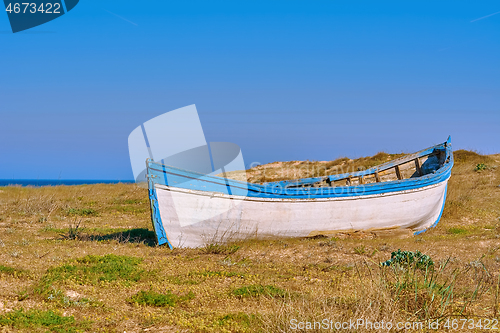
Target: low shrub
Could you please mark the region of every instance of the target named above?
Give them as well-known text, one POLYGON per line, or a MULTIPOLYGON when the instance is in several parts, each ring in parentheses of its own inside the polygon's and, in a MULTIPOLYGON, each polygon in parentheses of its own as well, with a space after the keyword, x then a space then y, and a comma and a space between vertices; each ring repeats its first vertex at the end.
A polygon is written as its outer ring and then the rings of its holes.
POLYGON ((483 171, 489 168, 488 167, 485 163, 480 163, 478 164, 477 164, 474 170, 474 171, 478 172, 483 171))
POLYGON ((427 255, 423 254, 418 250, 414 252, 410 251, 402 251, 399 249, 396 251, 391 253, 391 259, 381 263, 382 266, 388 266, 397 265, 405 267, 408 267, 414 264, 417 268, 421 269, 425 269, 430 266, 433 266, 434 264, 431 258, 427 255))

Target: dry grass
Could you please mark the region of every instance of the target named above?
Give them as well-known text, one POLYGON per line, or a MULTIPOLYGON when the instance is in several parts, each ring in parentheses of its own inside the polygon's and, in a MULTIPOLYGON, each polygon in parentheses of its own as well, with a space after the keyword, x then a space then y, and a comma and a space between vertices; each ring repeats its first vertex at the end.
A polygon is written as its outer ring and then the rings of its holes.
MULTIPOLYGON (((381 152, 371 157, 364 157, 352 160, 346 157, 340 158, 333 161, 302 161, 276 162, 257 166, 246 171, 248 181, 254 183, 270 182, 302 178, 317 177, 336 174, 340 174, 357 171, 365 170, 372 167, 406 155, 404 154, 389 154, 381 152)), ((228 175, 229 178, 236 178, 228 175)))
MULTIPOLYGON (((154 245, 146 190, 132 185, 63 186, 38 188, 0 187, 0 326, 25 332, 66 331, 143 332, 292 332, 291 320, 315 322, 327 319, 335 321, 357 320, 394 322, 457 319, 499 318, 500 220, 500 155, 484 156, 460 150, 455 155, 456 163, 449 185, 449 194, 443 218, 437 227, 417 237, 403 238, 383 238, 372 235, 364 240, 353 237, 332 238, 285 239, 269 241, 247 241, 227 246, 172 250, 154 245), (434 266, 425 270, 415 267, 380 267, 397 249, 422 252, 432 258, 434 266), (487 167, 475 172, 477 165, 482 163, 487 167)), ((367 167, 399 156, 378 153, 375 157, 352 161, 345 159, 329 162, 292 162, 281 164, 273 173, 264 175, 266 181, 293 178, 287 170, 301 177, 322 174, 319 168, 305 172, 296 165, 321 166, 329 173, 337 166, 339 173, 367 167)), ((261 177, 252 169, 250 176, 261 177)), ((360 327, 355 332, 371 331, 360 327)))

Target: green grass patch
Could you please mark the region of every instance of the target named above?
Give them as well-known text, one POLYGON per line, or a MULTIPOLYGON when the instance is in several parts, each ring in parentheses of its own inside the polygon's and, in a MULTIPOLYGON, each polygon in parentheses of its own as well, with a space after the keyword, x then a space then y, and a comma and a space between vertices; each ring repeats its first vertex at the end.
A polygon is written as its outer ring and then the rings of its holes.
POLYGON ((250 315, 240 312, 239 313, 229 314, 220 317, 216 319, 215 324, 218 326, 225 326, 233 328, 241 327, 245 329, 250 329, 253 325, 257 326, 257 318, 254 314, 250 314, 250 315))
POLYGON ((182 302, 193 299, 195 297, 194 293, 190 292, 184 296, 180 296, 173 294, 170 290, 165 294, 163 294, 151 291, 141 291, 126 300, 130 303, 141 305, 153 306, 158 307, 174 307, 177 303, 182 302))
POLYGON ((98 216, 98 212, 95 210, 91 208, 86 208, 78 209, 74 208, 70 208, 66 210, 66 214, 72 216, 98 216))
POLYGON ((2 265, 0 265, 0 275, 4 274, 5 275, 10 275, 16 277, 26 276, 29 273, 25 270, 19 269, 6 266, 2 265))
POLYGON ((83 285, 96 285, 103 282, 109 282, 122 281, 128 284, 139 281, 147 272, 138 266, 142 262, 141 258, 110 254, 102 256, 89 255, 79 259, 74 260, 70 263, 54 268, 50 268, 42 278, 39 284, 35 289, 35 293, 46 294, 54 284, 69 281, 83 285))
POLYGON ((264 285, 249 285, 233 290, 232 293, 234 296, 243 297, 250 297, 265 296, 273 298, 282 298, 286 296, 287 292, 277 287, 270 285, 262 286, 264 285))
POLYGON ((459 235, 467 234, 469 231, 466 229, 460 228, 456 228, 450 228, 446 231, 450 234, 459 235))
POLYGON ((33 309, 26 311, 20 309, 12 311, 0 316, 0 326, 8 326, 17 329, 30 329, 30 331, 37 329, 43 329, 52 332, 68 333, 73 332, 81 332, 88 328, 90 322, 77 322, 73 316, 63 316, 56 312, 52 311, 42 311, 33 309))

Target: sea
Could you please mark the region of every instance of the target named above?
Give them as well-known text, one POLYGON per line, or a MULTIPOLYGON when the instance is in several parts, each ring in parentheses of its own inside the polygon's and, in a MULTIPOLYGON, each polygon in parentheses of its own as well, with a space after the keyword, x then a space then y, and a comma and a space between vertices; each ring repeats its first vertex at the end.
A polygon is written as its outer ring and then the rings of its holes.
POLYGON ((132 180, 69 180, 61 179, 56 180, 36 179, 0 179, 0 187, 9 186, 31 186, 36 187, 49 186, 72 185, 80 185, 103 184, 114 184, 123 183, 128 184, 136 182, 132 180))

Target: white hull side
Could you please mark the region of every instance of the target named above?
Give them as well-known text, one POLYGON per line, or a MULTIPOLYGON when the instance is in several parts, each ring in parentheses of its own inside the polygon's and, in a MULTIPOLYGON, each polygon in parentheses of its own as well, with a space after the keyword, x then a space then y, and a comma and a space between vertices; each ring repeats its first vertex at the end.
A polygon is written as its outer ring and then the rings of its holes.
POLYGON ((407 228, 418 231, 431 227, 439 218, 445 201, 447 180, 438 184, 412 190, 365 196, 318 199, 271 199, 248 197, 240 197, 175 188, 155 184, 161 219, 171 245, 175 247, 198 247, 206 244, 248 238, 289 237, 302 237, 317 234, 341 231, 407 228), (234 207, 225 212, 197 223, 181 226, 177 213, 185 215, 189 211, 195 213, 208 209, 216 210, 229 205, 234 207))

